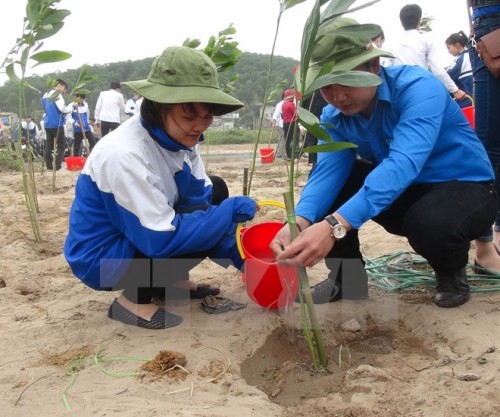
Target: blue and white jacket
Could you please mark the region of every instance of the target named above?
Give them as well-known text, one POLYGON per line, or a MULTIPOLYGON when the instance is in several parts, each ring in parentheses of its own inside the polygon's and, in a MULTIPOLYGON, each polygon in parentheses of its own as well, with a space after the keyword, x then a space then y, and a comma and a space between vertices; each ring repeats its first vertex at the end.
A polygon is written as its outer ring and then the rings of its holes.
POLYGON ((95 289, 107 290, 118 283, 137 250, 152 259, 171 258, 181 255, 210 251, 212 258, 228 259, 240 269, 243 263, 236 246, 235 233, 237 223, 253 218, 256 208, 256 202, 247 197, 234 197, 226 199, 218 206, 211 205, 212 184, 205 172, 198 145, 193 148, 187 148, 174 141, 160 128, 144 128, 140 115, 136 115, 99 141, 90 155, 76 183, 75 198, 70 211, 69 229, 64 248, 64 254, 74 274, 87 285, 95 289), (209 204, 208 209, 179 214, 186 208, 209 204))
MULTIPOLYGON (((447 70, 450 77, 455 83, 460 90, 464 91, 468 95, 472 97, 473 95, 473 75, 468 50, 464 49, 455 59, 451 66, 447 70)), ((467 98, 463 100, 457 101, 457 103, 461 108, 473 105, 470 99, 467 98)))
POLYGON ((72 104, 66 106, 63 96, 55 89, 53 89, 43 95, 42 100, 42 104, 45 112, 44 119, 44 129, 56 129, 64 126, 66 121, 66 114, 71 112, 73 108, 72 104))
POLYGON ((83 132, 87 132, 91 131, 91 127, 89 123, 89 108, 86 102, 80 103, 75 103, 78 107, 73 109, 71 114, 73 121, 73 131, 76 133, 82 133, 82 124, 83 126, 83 132))

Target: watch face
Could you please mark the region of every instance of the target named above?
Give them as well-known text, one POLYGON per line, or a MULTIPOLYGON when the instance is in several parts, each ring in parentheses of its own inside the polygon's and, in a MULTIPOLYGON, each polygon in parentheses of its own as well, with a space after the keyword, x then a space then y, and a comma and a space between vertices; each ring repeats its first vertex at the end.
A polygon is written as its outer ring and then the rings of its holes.
POLYGON ((344 226, 340 224, 338 224, 333 227, 333 234, 336 239, 340 239, 346 236, 346 230, 344 226))

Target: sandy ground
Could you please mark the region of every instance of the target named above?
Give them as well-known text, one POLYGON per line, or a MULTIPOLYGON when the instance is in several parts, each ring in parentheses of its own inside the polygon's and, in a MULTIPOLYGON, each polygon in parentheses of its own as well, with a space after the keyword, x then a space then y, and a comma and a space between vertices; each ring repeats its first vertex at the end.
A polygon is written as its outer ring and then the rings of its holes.
MULTIPOLYGON (((20 174, 2 170, 0 174, 0 328, 1 338, 0 377, 0 414, 4 416, 208 416, 374 416, 437 417, 466 416, 483 417, 500 415, 500 292, 475 292, 470 302, 460 308, 448 310, 439 309, 432 304, 432 290, 408 293, 384 292, 372 283, 368 301, 344 301, 316 306, 329 363, 327 371, 313 371, 304 343, 298 304, 294 304, 288 309, 266 310, 249 299, 240 273, 233 268, 224 269, 208 260, 191 272, 195 280, 221 286, 222 295, 247 304, 245 309, 217 315, 206 314, 196 302, 168 301, 167 309, 185 317, 181 326, 163 331, 144 330, 107 319, 106 312, 116 293, 92 291, 74 278, 61 253, 67 228, 68 214, 78 173, 64 170, 57 172, 56 189, 52 191, 52 175, 36 173, 36 179, 43 243, 34 241, 23 198, 20 174), (168 361, 147 362, 161 353, 183 367, 168 372, 168 361)), ((226 178, 233 196, 242 193, 243 168, 250 166, 250 146, 210 146, 205 159, 208 171, 226 178)), ((258 157, 249 194, 260 200, 281 200, 286 188, 286 168, 278 161, 263 165, 258 157)), ((391 236, 371 222, 361 228, 364 255, 369 259, 409 249, 405 240, 391 236)), ((271 206, 260 212, 255 222, 284 219, 284 211, 271 206)), ((317 282, 325 276, 324 266, 319 265, 309 271, 311 283, 317 282)), ((299 165, 298 194, 309 169, 304 159, 299 165)))

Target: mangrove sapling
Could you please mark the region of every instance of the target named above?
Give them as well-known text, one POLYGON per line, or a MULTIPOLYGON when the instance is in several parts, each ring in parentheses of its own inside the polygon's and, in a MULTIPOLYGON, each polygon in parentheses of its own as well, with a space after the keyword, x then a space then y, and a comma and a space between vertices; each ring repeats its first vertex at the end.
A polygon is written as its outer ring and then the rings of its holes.
MULTIPOLYGON (((291 146, 291 157, 289 173, 289 193, 284 195, 287 209, 287 217, 292 239, 297 236, 298 230, 295 221, 294 204, 295 166, 294 161, 298 146, 298 137, 295 133, 299 123, 309 132, 325 143, 301 149, 305 152, 331 152, 356 147, 349 143, 335 142, 331 139, 329 133, 323 128, 332 126, 321 126, 317 117, 302 106, 302 100, 310 95, 315 91, 325 86, 347 80, 351 86, 374 86, 380 84, 380 78, 369 73, 357 71, 350 71, 344 74, 338 74, 332 73, 332 65, 327 61, 313 64, 321 67, 315 78, 311 80, 307 76, 311 63, 314 47, 321 38, 320 28, 331 24, 345 13, 350 12, 366 7, 380 0, 374 0, 357 8, 349 9, 356 0, 317 0, 304 26, 301 49, 301 56, 299 69, 296 73, 295 86, 297 101, 297 118, 295 122, 293 139, 291 146), (325 6, 322 12, 321 6, 325 6)), ((320 365, 326 368, 327 360, 312 298, 311 291, 305 268, 298 268, 300 282, 299 291, 299 297, 301 305, 302 320, 307 341, 313 364, 316 368, 320 365), (307 321, 306 314, 309 314, 310 330, 307 321)), ((352 35, 363 35, 370 40, 376 33, 373 25, 366 25, 360 30, 355 30, 352 35)), ((290 1, 292 5, 299 2, 290 1)), ((342 35, 348 36, 349 32, 342 35)))
MULTIPOLYGON (((70 58, 70 54, 59 51, 39 51, 43 44, 43 40, 55 34, 62 28, 64 19, 71 13, 67 10, 59 10, 55 7, 60 0, 27 0, 26 15, 23 25, 23 32, 1 65, 5 69, 10 81, 19 86, 19 132, 21 132, 21 119, 27 117, 25 94, 25 88, 36 89, 26 81, 26 72, 30 61, 37 62, 34 66, 44 63, 58 62, 70 58), (20 76, 16 75, 16 70, 20 70, 20 76)), ((22 156, 21 141, 19 139, 17 152, 25 199, 36 242, 40 242, 43 240, 37 213, 36 193, 33 183, 33 164, 28 164, 29 174, 27 171, 22 156)))

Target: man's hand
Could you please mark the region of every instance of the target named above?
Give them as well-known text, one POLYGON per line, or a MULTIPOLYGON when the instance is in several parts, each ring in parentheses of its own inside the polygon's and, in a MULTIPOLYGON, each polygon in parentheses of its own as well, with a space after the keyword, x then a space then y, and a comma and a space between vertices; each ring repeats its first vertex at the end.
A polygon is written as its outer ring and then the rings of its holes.
POLYGON ((335 241, 331 236, 331 232, 329 224, 325 221, 322 221, 304 229, 292 242, 291 239, 288 225, 284 226, 272 241, 270 247, 276 255, 277 261, 288 265, 308 267, 313 266, 322 260, 331 250, 335 241))

